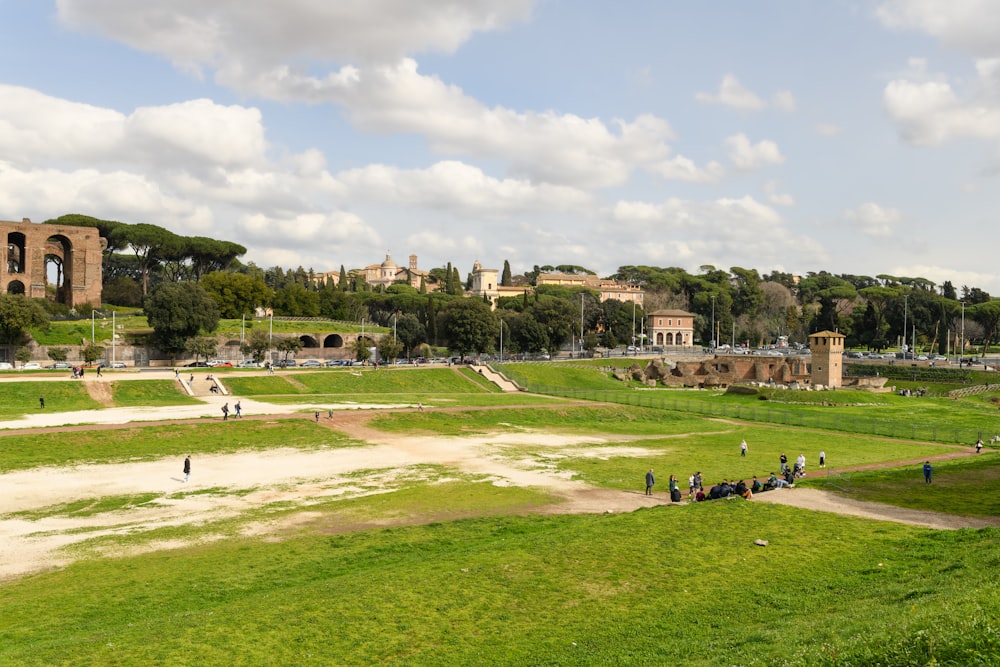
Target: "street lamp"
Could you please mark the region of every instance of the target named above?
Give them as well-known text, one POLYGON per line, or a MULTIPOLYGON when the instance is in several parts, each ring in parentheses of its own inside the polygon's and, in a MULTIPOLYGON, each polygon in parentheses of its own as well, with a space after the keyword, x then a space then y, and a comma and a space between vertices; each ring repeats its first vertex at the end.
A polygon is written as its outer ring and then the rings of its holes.
POLYGON ((583 352, 584 326, 584 294, 582 293, 580 294, 581 304, 580 329, 581 357, 583 356, 582 352, 583 352))
POLYGON ((711 294, 712 314, 712 322, 710 336, 710 350, 714 351, 715 347, 715 302, 716 296, 711 294))
POLYGON ((901 350, 904 354, 903 358, 905 359, 906 347, 907 304, 908 295, 904 295, 904 320, 902 334, 902 343, 901 350))
POLYGON ((502 364, 503 360, 503 320, 501 319, 499 320, 500 326, 500 337, 499 356, 499 360, 502 364))
POLYGON ((965 303, 964 301, 960 303, 962 308, 961 323, 961 348, 959 353, 960 367, 963 365, 961 360, 964 355, 964 347, 965 349, 964 340, 964 324, 965 314, 964 316, 965 308, 965 303))

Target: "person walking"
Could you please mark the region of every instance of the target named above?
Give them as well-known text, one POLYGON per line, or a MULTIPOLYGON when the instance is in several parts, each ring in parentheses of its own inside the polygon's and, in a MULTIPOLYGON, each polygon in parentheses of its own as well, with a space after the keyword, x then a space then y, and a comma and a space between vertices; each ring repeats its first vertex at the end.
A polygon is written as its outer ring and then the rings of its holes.
POLYGON ((318 410, 316 410, 314 416, 315 422, 318 423, 320 414, 318 410))
POLYGON ((222 406, 221 410, 223 414, 223 421, 227 421, 228 419, 229 410, 228 403, 226 403, 222 406))
POLYGON ((932 475, 933 469, 928 459, 923 466, 923 471, 925 482, 925 484, 932 484, 932 475))
POLYGON ((819 452, 819 467, 821 468, 825 468, 825 462, 826 458, 824 449, 819 452))
POLYGON ((747 441, 744 438, 741 442, 740 447, 741 457, 746 457, 748 449, 747 441))
POLYGON ((653 469, 649 469, 645 476, 645 480, 646 486, 645 495, 652 495, 652 490, 655 483, 655 479, 653 469))
POLYGON ((183 464, 184 482, 187 482, 189 478, 191 470, 191 462, 189 454, 185 459, 183 464))
POLYGON ((103 367, 100 363, 97 367, 97 377, 102 377, 102 367, 103 367))
POLYGON ((234 407, 235 409, 235 417, 237 418, 241 418, 241 405, 239 401, 237 401, 234 407))
POLYGON ((983 448, 983 442, 981 438, 979 438, 975 446, 976 450, 977 455, 978 454, 980 453, 982 448, 983 448))

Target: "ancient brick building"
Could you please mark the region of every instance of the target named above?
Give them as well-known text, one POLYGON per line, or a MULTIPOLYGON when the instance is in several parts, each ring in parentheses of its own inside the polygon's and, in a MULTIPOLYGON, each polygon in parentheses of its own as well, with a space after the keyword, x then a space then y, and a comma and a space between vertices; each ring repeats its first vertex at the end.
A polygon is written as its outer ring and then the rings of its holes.
POLYGON ((0 289, 9 294, 22 294, 34 298, 51 298, 72 307, 88 303, 96 307, 101 305, 102 273, 102 253, 106 243, 96 228, 32 223, 27 217, 22 222, 0 221, 0 233, 4 234, 3 255, 0 264, 0 289))

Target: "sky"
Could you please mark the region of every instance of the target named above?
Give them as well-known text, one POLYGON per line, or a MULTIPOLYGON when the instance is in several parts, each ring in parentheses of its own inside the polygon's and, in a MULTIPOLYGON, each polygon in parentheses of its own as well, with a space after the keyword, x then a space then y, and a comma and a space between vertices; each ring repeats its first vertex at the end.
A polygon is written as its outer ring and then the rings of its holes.
POLYGON ((539 265, 581 265, 605 277, 625 265, 770 271, 918 277, 1000 293, 1000 227, 993 221, 1000 208, 1000 3, 995 0, 717 0, 620 0, 284 0, 280 3, 239 0, 0 0, 0 219, 41 221, 69 213, 162 226, 178 234, 239 242, 256 265, 333 271, 417 255, 424 271, 451 262, 464 275, 475 263, 520 273, 539 265))

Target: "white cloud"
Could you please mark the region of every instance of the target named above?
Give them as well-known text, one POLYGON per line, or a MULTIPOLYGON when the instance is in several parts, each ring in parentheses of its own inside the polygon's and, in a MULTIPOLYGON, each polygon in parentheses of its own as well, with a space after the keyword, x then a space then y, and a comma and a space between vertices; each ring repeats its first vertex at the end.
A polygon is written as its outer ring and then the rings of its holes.
POLYGON ((362 2, 332 2, 325 0, 285 0, 279 7, 241 0, 214 0, 208 3, 185 0, 158 0, 152 12, 147 4, 123 0, 57 0, 58 20, 73 29, 97 32, 139 50, 161 54, 180 67, 193 71, 208 65, 222 70, 266 67, 305 60, 330 63, 359 62, 393 62, 406 55, 423 52, 452 53, 475 33, 500 30, 530 17, 533 0, 369 0, 362 2))
POLYGON ((917 30, 934 36, 950 47, 964 50, 973 54, 990 56, 1000 54, 1000 5, 994 0, 951 0, 944 2, 937 0, 886 0, 876 10, 876 15, 886 27, 899 30, 917 30))
POLYGON ((854 209, 847 210, 844 215, 847 220, 853 223, 866 235, 873 238, 887 238, 893 235, 896 227, 902 217, 900 212, 896 208, 887 207, 871 202, 866 202, 854 209))
POLYGON ((449 210, 458 215, 481 214, 485 212, 492 217, 503 217, 528 211, 572 211, 583 214, 593 208, 595 202, 590 194, 574 188, 546 184, 536 185, 524 180, 508 179, 501 180, 487 176, 479 168, 454 161, 443 161, 421 170, 405 170, 386 165, 372 165, 339 173, 335 178, 349 188, 351 199, 360 198, 405 207, 417 206, 437 210, 449 210))
POLYGON ((920 83, 896 80, 886 86, 883 96, 884 106, 890 118, 898 124, 901 135, 906 141, 918 145, 937 145, 956 138, 1000 139, 1000 107, 960 100, 949 84, 931 81, 920 83))
POLYGON ((797 104, 795 97, 790 91, 780 91, 773 96, 771 105, 775 108, 783 111, 792 112, 796 110, 797 104))
POLYGON ((816 132, 823 136, 835 136, 840 134, 843 132, 843 128, 835 124, 829 123, 820 123, 816 125, 816 132))
POLYGON ((718 183, 725 174, 725 168, 717 162, 711 161, 703 167, 699 167, 690 159, 683 156, 676 157, 656 163, 650 166, 650 171, 668 180, 676 180, 695 183, 718 183))
POLYGON ((745 171, 769 165, 780 164, 784 162, 785 158, 781 153, 776 143, 769 140, 763 140, 753 145, 747 136, 743 133, 726 138, 725 143, 728 150, 728 156, 736 168, 745 171))
POLYGON ((779 186, 779 182, 771 180, 764 184, 764 190, 768 197, 768 200, 772 205, 788 207, 795 205, 795 199, 791 194, 778 192, 779 186))
POLYGON ((767 103, 756 94, 742 85, 734 75, 726 73, 722 80, 717 93, 698 92, 695 96, 696 101, 708 104, 718 104, 744 110, 758 111, 767 107, 767 103))

